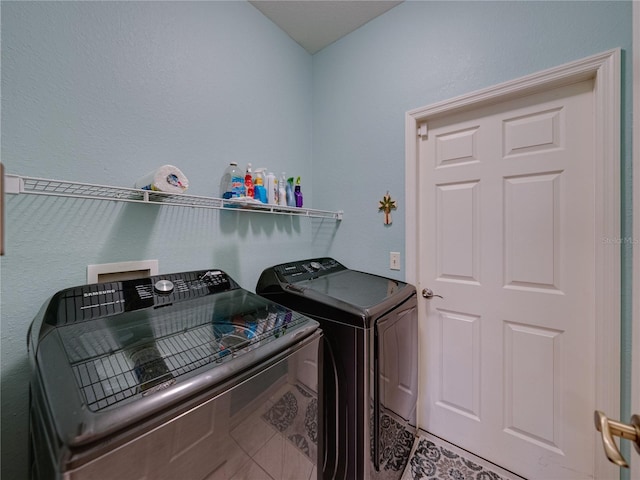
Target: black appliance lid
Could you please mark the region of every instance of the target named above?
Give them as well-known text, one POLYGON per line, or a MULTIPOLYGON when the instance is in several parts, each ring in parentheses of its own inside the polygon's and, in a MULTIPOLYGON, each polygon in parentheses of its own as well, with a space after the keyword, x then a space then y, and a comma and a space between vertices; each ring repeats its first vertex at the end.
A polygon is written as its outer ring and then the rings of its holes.
POLYGON ((328 301, 334 299, 364 309, 378 305, 395 296, 402 289, 409 285, 400 281, 352 270, 342 270, 331 274, 298 282, 294 285, 304 290, 309 289, 326 296, 328 301))
MULTIPOLYGON (((274 305, 269 301, 244 290, 238 289, 171 305, 158 309, 137 310, 94 320, 64 325, 57 328, 57 335, 87 407, 93 411, 98 411, 129 399, 167 388, 181 381, 181 377, 206 365, 211 368, 276 339, 302 318, 284 307, 274 305)), ((61 365, 50 365, 56 371, 60 371, 61 365)), ((49 337, 45 337, 41 343, 47 342, 49 337)))
POLYGON ((371 322, 397 307, 416 295, 415 287, 411 284, 369 273, 349 269, 332 258, 324 257, 290 262, 270 267, 263 271, 255 288, 258 294, 318 320, 328 320, 360 328, 371 328, 371 322))
MULTIPOLYGON (((172 282, 184 286, 169 295, 150 290, 128 292, 130 286, 139 286, 140 282, 118 282, 80 286, 58 292, 43 308, 32 324, 28 344, 35 380, 43 391, 61 440, 68 445, 84 445, 175 405, 196 393, 211 389, 253 366, 265 362, 317 331, 318 322, 241 288, 232 280, 202 284, 203 271, 172 275, 172 282)), ((144 283, 153 285, 161 279, 153 277, 144 283)), ((227 276, 217 270, 216 275, 227 276)))

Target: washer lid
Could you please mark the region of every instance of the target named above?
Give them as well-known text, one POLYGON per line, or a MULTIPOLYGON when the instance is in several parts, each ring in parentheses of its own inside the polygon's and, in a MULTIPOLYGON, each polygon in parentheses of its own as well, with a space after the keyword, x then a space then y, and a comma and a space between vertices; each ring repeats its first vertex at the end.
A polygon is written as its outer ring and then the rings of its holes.
MULTIPOLYGON (((176 406, 186 399, 205 391, 211 391, 239 374, 267 361, 316 332, 318 323, 304 316, 240 288, 230 290, 155 307, 140 308, 81 321, 59 322, 55 325, 39 322, 44 330, 37 343, 30 345, 34 368, 33 376, 45 396, 57 434, 63 443, 73 446, 87 445, 135 423, 176 406)), ((106 287, 100 287, 101 296, 106 287)))
POLYGON ((402 290, 408 287, 408 284, 400 281, 362 272, 351 270, 343 270, 331 274, 299 282, 294 285, 304 290, 309 289, 326 296, 326 303, 336 303, 332 300, 337 300, 362 309, 366 309, 384 303, 389 299, 395 296, 402 290))
POLYGON ((158 309, 148 308, 83 322, 78 322, 56 327, 54 335, 48 335, 41 342, 42 347, 50 347, 49 342, 59 345, 66 356, 66 360, 57 365, 46 356, 47 348, 39 350, 38 360, 42 376, 49 374, 50 367, 57 377, 66 369, 71 369, 86 408, 95 412, 138 399, 186 380, 203 367, 211 369, 229 362, 234 358, 254 350, 285 335, 291 327, 309 320, 302 316, 242 289, 231 291, 178 303, 158 309))

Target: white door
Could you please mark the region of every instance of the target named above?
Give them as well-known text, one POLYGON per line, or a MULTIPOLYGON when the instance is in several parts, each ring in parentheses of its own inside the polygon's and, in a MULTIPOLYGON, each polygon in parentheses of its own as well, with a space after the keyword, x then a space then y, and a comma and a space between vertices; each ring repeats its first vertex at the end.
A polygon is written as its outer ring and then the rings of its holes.
POLYGON ((595 252, 594 111, 593 79, 532 95, 430 120, 418 147, 421 192, 419 246, 420 286, 429 288, 439 296, 426 301, 425 367, 426 374, 422 374, 420 427, 459 446, 530 479, 570 479, 593 478, 595 441, 592 419, 596 405, 595 368, 596 256, 595 252))

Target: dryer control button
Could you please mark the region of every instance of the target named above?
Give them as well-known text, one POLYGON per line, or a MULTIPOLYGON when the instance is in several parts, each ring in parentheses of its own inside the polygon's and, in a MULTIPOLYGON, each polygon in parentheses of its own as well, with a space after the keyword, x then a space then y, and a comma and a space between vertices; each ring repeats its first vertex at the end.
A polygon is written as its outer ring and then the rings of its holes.
POLYGON ((169 280, 160 280, 155 283, 154 288, 157 293, 163 294, 167 294, 171 293, 174 289, 174 283, 169 280))
POLYGON ((311 268, 316 271, 321 269, 322 267, 322 265, 318 262, 311 262, 310 265, 311 268))

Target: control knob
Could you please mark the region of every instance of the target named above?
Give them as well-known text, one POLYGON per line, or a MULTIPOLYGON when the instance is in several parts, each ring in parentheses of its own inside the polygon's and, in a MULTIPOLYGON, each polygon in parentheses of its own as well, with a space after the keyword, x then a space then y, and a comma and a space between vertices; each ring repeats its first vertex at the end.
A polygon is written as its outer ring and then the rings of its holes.
POLYGON ((157 293, 162 294, 167 294, 171 293, 174 289, 174 283, 169 280, 164 279, 156 282, 154 286, 154 289, 157 293))

